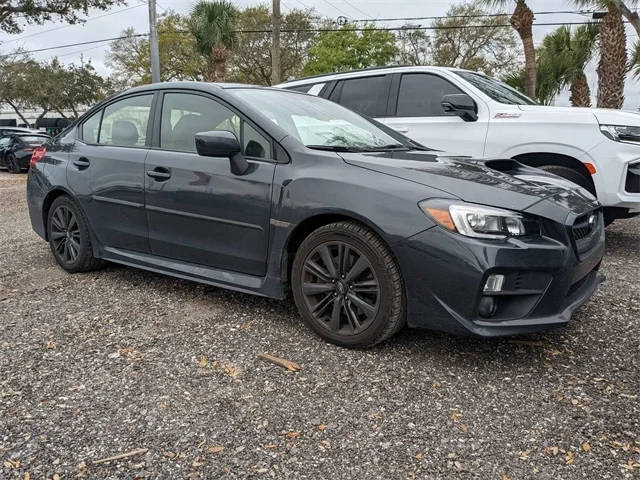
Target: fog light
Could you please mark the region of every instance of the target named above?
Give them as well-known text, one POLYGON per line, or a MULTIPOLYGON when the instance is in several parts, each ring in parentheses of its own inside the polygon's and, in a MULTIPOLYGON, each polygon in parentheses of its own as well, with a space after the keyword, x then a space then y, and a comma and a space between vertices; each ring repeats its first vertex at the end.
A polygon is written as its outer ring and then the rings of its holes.
POLYGON ((505 280, 505 276, 500 274, 495 274, 488 277, 483 290, 485 294, 486 293, 494 293, 501 292, 505 280))
POLYGON ((481 298, 478 308, 478 312, 481 317, 488 318, 494 316, 497 310, 497 304, 496 300, 492 297, 485 296, 481 298))

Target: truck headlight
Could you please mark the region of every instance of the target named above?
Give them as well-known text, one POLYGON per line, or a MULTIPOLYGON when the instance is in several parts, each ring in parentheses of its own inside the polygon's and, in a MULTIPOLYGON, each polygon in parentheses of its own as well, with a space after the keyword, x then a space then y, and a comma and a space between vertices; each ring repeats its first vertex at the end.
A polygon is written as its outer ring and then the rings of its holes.
POLYGON ((449 230, 466 236, 478 238, 497 239, 535 234, 540 232, 539 223, 534 220, 528 219, 516 212, 474 204, 458 202, 448 202, 444 200, 427 200, 419 203, 421 209, 441 226, 449 230))
POLYGON ((624 143, 640 144, 640 127, 638 126, 605 125, 600 125, 600 129, 603 134, 611 140, 624 143))

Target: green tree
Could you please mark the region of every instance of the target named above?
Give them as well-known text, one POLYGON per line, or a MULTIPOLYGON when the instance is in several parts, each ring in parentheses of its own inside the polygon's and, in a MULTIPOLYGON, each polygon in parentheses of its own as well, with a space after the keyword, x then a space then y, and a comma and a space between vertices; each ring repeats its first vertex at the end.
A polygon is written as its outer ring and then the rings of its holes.
POLYGON ((34 81, 35 75, 40 72, 37 62, 24 55, 18 53, 10 56, 0 57, 0 104, 4 104, 13 109, 25 125, 30 125, 23 112, 31 107, 32 100, 40 80, 34 81))
MULTIPOLYGON (((207 59, 196 52, 194 37, 188 33, 189 20, 174 11, 170 11, 160 18, 157 28, 161 69, 161 81, 196 80, 203 80, 207 67, 207 59)), ((107 65, 112 69, 112 78, 117 87, 121 89, 143 84, 151 83, 149 39, 145 37, 137 37, 133 28, 128 28, 123 33, 124 38, 111 42, 106 60, 107 65)))
POLYGON ((424 30, 412 29, 410 25, 405 25, 398 35, 399 50, 398 63, 405 65, 424 65, 430 63, 432 46, 430 36, 424 30))
MULTIPOLYGON (((244 32, 237 35, 236 41, 229 60, 229 80, 245 83, 269 85, 271 81, 271 35, 269 31, 272 26, 270 9, 264 5, 250 7, 240 11, 236 21, 236 29, 244 32)), ((308 50, 317 33, 312 31, 315 18, 312 10, 290 10, 282 16, 281 25, 282 30, 280 38, 281 48, 281 74, 283 79, 294 78, 302 74, 302 67, 306 60, 308 50)))
POLYGON ((361 31, 357 30, 351 25, 347 24, 337 31, 322 32, 318 37, 309 50, 309 58, 303 70, 304 75, 310 75, 338 71, 357 69, 388 64, 395 58, 398 52, 394 35, 387 31, 375 30, 373 26, 368 25, 361 31))
POLYGON ((506 20, 502 17, 490 17, 478 18, 485 13, 481 6, 481 1, 477 0, 470 3, 463 3, 451 7, 446 15, 451 18, 435 20, 432 26, 436 28, 433 43, 432 63, 438 65, 463 68, 483 72, 489 75, 503 76, 506 72, 515 70, 518 66, 517 41, 512 31, 501 26, 506 20), (480 27, 465 27, 469 22, 469 17, 476 18, 472 23, 480 27))
POLYGON ((561 27, 544 38, 542 47, 538 53, 538 70, 541 74, 538 80, 538 97, 553 98, 565 87, 569 87, 571 92, 570 101, 574 107, 591 107, 591 94, 584 68, 594 55, 598 36, 598 24, 589 24, 572 30, 566 26, 561 27))
POLYGON ((189 23, 191 32, 195 39, 196 47, 198 52, 209 59, 209 69, 207 75, 208 81, 221 82, 226 81, 227 60, 229 56, 229 52, 233 47, 236 39, 235 30, 235 24, 239 11, 227 0, 212 1, 200 0, 192 10, 189 23))
POLYGON ((105 10, 116 5, 124 4, 126 0, 0 0, 0 30, 11 33, 19 33, 23 30, 18 20, 29 23, 42 24, 51 20, 61 20, 73 24, 81 21, 79 15, 88 13, 89 9, 98 9, 105 10))
POLYGON ((529 97, 534 98, 536 94, 536 52, 533 39, 532 29, 534 18, 534 14, 527 4, 525 0, 482 0, 485 5, 502 8, 516 4, 510 19, 510 23, 519 35, 523 45, 525 61, 525 76, 524 78, 525 92, 529 97))

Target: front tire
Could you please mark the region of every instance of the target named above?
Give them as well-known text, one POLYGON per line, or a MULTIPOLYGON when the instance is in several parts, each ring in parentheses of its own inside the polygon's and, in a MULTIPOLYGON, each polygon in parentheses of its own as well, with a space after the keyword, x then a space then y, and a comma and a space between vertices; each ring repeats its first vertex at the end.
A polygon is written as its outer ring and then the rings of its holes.
POLYGON ((369 229, 355 222, 339 222, 324 226, 311 233, 301 244, 294 259, 291 278, 293 296, 303 321, 322 338, 332 343, 347 347, 370 347, 391 337, 403 327, 405 321, 404 288, 399 268, 392 254, 379 236, 369 229))
POLYGON ((62 196, 55 199, 48 212, 47 225, 47 231, 50 247, 54 257, 59 265, 69 273, 85 272, 96 269, 102 265, 102 261, 93 256, 89 227, 82 211, 70 197, 62 196))
POLYGON ((17 174, 21 173, 21 169, 19 165, 18 161, 14 154, 10 153, 11 154, 8 154, 6 158, 6 162, 7 168, 10 173, 17 174))

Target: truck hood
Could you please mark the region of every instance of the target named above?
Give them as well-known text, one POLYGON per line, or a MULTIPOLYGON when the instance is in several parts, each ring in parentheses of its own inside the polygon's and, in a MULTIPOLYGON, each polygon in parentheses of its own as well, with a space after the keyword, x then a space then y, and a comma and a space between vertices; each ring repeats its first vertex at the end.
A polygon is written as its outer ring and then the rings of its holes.
POLYGON ((584 117, 586 120, 594 117, 599 124, 639 126, 640 126, 640 114, 635 112, 612 109, 564 107, 537 105, 519 105, 518 108, 523 111, 534 112, 538 114, 542 113, 552 115, 556 114, 565 116, 568 119, 573 119, 572 121, 579 117, 584 117))
POLYGON ((591 194, 577 185, 544 171, 526 166, 512 159, 474 159, 436 151, 416 151, 361 153, 340 153, 346 163, 417 183, 439 190, 468 202, 539 214, 544 211, 543 215, 562 223, 569 213, 581 215, 598 207, 598 202, 591 194))

